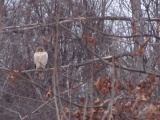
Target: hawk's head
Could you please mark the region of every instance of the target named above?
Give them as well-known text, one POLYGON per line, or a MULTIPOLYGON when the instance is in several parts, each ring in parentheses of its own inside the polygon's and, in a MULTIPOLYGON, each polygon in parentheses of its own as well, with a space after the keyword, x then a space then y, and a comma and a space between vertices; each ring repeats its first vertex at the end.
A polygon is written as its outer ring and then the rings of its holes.
POLYGON ((45 51, 44 47, 43 47, 40 46, 36 48, 36 52, 44 52, 45 51))

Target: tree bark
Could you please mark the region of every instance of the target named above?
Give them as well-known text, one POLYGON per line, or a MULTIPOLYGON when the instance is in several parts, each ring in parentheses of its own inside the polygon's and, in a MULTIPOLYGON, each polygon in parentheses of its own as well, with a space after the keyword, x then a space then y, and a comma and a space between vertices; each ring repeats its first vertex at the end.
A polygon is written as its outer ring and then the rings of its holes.
MULTIPOLYGON (((130 0, 131 4, 132 14, 132 22, 133 20, 132 25, 133 36, 134 35, 143 35, 144 30, 143 23, 144 23, 142 17, 141 3, 140 0, 130 0)), ((134 44, 134 51, 137 52, 140 48, 140 44, 141 46, 144 40, 143 36, 141 37, 139 37, 133 38, 134 44)), ((136 67, 137 67, 141 70, 145 69, 143 67, 143 55, 140 55, 135 62, 136 67)))
MULTIPOLYGON (((3 29, 2 24, 3 11, 4 5, 4 0, 0 0, 0 31, 3 29)), ((1 31, 0 33, 0 39, 2 36, 1 31)))

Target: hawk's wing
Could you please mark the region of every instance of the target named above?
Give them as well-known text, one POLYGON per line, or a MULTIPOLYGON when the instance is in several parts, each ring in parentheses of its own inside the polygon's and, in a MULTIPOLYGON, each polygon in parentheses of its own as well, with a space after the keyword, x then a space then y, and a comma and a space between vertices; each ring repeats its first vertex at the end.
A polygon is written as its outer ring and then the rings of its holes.
POLYGON ((41 62, 44 66, 45 67, 48 61, 48 54, 45 50, 43 53, 42 51, 41 62))

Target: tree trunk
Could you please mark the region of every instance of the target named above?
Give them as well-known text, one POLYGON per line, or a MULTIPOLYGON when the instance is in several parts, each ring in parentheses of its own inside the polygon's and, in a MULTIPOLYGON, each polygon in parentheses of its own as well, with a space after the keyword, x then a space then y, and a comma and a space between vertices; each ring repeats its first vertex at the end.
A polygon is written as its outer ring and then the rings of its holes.
MULTIPOLYGON (((141 4, 140 0, 130 0, 131 4, 132 12, 132 21, 133 19, 132 25, 133 35, 142 35, 141 37, 137 37, 133 38, 134 44, 134 52, 137 52, 140 48, 140 44, 141 46, 144 40, 143 35, 144 30, 143 23, 142 15, 141 4)), ((141 70, 145 69, 143 67, 143 55, 140 55, 137 59, 135 63, 136 67, 137 67, 141 70)))
MULTIPOLYGON (((3 12, 4 4, 4 0, 0 0, 0 30, 4 27, 2 27, 2 22, 3 12)), ((1 32, 0 33, 0 39, 2 37, 1 32)))

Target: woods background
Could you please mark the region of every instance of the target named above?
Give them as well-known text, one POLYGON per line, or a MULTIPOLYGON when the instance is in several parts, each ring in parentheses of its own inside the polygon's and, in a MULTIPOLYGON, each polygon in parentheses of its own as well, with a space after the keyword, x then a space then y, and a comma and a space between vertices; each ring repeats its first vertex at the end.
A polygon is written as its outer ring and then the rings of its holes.
POLYGON ((160 55, 159 51, 160 47, 160 37, 159 33, 160 29, 160 1, 156 0, 0 0, 0 119, 5 120, 102 120, 133 120, 148 119, 157 120, 160 115, 160 84, 159 80, 160 74, 160 55), (49 55, 48 63, 45 72, 45 80, 36 79, 35 71, 36 72, 33 60, 33 55, 37 46, 44 46, 49 55))

